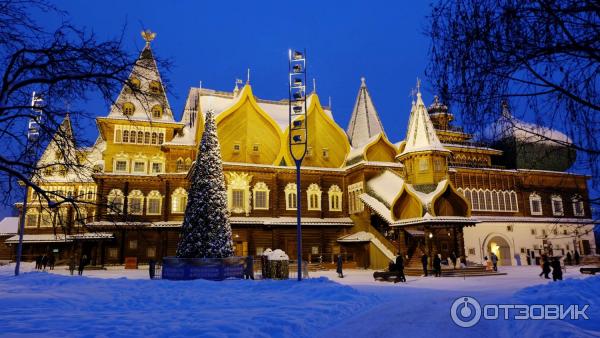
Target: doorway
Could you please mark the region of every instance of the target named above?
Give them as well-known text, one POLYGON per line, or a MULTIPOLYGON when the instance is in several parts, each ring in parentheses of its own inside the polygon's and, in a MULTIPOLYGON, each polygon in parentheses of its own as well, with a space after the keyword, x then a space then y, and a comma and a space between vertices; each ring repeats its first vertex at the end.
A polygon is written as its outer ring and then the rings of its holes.
POLYGON ((507 241, 503 238, 499 236, 493 236, 489 241, 487 246, 486 255, 492 252, 498 257, 498 264, 502 266, 508 266, 512 265, 511 255, 510 251, 510 247, 507 241))

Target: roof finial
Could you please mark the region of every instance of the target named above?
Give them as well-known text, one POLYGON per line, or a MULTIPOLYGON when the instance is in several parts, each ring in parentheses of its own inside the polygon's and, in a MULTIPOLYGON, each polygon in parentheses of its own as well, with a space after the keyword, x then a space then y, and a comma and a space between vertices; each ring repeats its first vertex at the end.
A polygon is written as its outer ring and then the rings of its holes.
POLYGON ((157 34, 153 32, 148 29, 143 31, 142 30, 141 34, 146 43, 147 46, 155 39, 156 35, 157 34))
POLYGON ((247 80, 246 84, 249 84, 250 82, 250 68, 248 68, 247 71, 247 80))
POLYGON ((361 87, 366 87, 366 79, 363 75, 363 77, 361 77, 361 87))
POLYGON ((328 101, 329 105, 329 109, 332 110, 332 98, 333 97, 329 96, 328 101))
POLYGON ((412 88, 409 94, 409 95, 412 99, 412 103, 414 106, 415 102, 415 96, 417 92, 418 91, 414 88, 412 88))
POLYGON ((316 80, 317 79, 313 78, 313 93, 316 93, 316 80))
POLYGON ((417 77, 416 88, 417 92, 417 96, 420 96, 421 95, 420 88, 421 84, 421 80, 417 77))

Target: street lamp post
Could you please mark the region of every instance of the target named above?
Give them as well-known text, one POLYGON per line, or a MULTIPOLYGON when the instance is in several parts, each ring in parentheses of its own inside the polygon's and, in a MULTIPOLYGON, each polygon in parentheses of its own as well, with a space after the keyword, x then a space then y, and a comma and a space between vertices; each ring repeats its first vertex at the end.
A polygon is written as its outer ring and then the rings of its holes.
POLYGON ((306 86, 307 77, 306 68, 306 51, 293 51, 290 49, 288 54, 289 76, 289 122, 288 131, 289 137, 288 141, 290 154, 296 165, 296 199, 297 221, 297 265, 298 269, 297 274, 298 281, 302 281, 302 238, 301 215, 301 177, 300 172, 301 164, 306 154, 307 146, 307 109, 306 86))

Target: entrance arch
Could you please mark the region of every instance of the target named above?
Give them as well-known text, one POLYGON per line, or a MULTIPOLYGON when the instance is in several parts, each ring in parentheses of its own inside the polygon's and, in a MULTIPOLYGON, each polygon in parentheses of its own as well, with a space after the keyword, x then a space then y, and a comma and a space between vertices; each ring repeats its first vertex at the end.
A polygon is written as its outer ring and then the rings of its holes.
POLYGON ((484 248, 486 257, 492 251, 498 258, 498 264, 502 266, 508 266, 512 265, 511 253, 510 246, 508 242, 504 237, 497 235, 492 235, 488 241, 486 247, 484 248))

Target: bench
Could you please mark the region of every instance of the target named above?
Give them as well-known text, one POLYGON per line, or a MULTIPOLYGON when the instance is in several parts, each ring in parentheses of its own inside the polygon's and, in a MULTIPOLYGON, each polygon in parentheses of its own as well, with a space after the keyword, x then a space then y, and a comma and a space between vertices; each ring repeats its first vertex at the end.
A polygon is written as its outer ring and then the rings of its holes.
POLYGON ((595 275, 595 274, 600 272, 600 267, 583 267, 579 269, 582 274, 588 274, 595 275))

